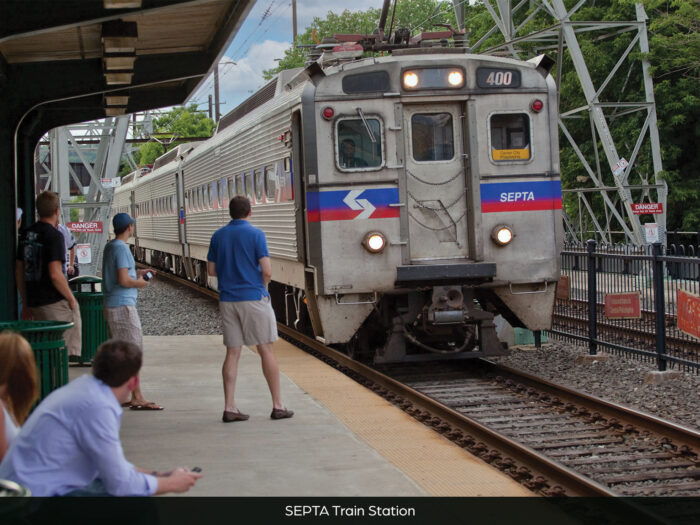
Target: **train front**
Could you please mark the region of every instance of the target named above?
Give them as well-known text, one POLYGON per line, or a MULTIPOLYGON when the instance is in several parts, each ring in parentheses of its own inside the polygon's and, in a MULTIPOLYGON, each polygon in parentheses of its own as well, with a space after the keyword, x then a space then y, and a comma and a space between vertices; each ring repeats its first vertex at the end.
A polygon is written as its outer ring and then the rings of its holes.
POLYGON ((305 192, 309 266, 313 274, 317 336, 326 342, 343 344, 352 354, 382 362, 493 355, 505 352, 496 332, 499 314, 511 325, 537 330, 550 328, 562 235, 556 93, 546 57, 528 62, 467 54, 461 49, 432 49, 420 51, 406 50, 388 57, 341 63, 322 69, 305 95, 304 129, 315 126, 315 144, 305 134, 305 192))

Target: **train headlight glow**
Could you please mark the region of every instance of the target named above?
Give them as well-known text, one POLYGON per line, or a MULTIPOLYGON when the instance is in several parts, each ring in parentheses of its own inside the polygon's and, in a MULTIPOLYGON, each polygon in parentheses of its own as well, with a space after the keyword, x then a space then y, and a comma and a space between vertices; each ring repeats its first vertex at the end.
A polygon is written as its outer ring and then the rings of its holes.
POLYGON ((511 242, 514 236, 513 232, 509 226, 503 225, 497 225, 492 231, 491 237, 493 241, 497 244, 501 246, 505 246, 511 242))
POLYGON ((367 251, 374 254, 381 253, 386 245, 386 238, 382 233, 374 231, 376 232, 369 232, 364 238, 362 243, 367 251))
POLYGON ((457 87, 461 86, 464 81, 464 76, 462 72, 458 70, 451 70, 448 75, 448 82, 450 86, 457 87))
POLYGON ((411 71, 407 71, 409 72, 404 73, 403 79, 404 87, 408 89, 413 89, 417 87, 419 82, 419 78, 417 73, 411 71))

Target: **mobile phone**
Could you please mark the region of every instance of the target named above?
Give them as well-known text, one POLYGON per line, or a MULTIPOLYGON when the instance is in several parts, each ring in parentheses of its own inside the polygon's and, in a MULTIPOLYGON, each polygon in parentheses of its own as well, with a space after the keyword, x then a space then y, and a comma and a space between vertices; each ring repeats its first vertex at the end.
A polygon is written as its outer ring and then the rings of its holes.
POLYGON ((192 472, 196 472, 198 473, 202 471, 203 470, 199 467, 196 466, 189 470, 192 472))
POLYGON ((143 279, 146 281, 148 281, 153 278, 153 274, 151 271, 147 271, 143 276, 143 279))

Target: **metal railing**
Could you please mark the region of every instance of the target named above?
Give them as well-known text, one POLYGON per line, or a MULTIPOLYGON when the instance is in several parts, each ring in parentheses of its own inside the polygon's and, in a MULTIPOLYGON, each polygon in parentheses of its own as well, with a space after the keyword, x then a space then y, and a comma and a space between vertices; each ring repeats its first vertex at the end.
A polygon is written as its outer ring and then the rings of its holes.
POLYGON ((680 330, 678 326, 679 297, 683 308, 687 303, 689 293, 696 309, 700 303, 696 298, 700 293, 700 256, 700 251, 693 246, 680 250, 671 245, 667 251, 660 243, 644 247, 597 245, 593 239, 584 246, 580 244, 566 245, 561 255, 562 278, 558 287, 551 334, 556 337, 587 342, 590 355, 596 355, 600 346, 610 353, 624 354, 648 361, 655 361, 659 371, 671 368, 700 373, 700 339, 680 330), (687 255, 675 255, 680 252, 687 255))

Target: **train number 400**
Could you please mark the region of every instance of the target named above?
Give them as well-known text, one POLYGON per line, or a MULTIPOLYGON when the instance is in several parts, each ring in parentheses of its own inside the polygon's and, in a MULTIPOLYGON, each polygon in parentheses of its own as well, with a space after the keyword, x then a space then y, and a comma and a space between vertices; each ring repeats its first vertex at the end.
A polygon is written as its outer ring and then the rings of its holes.
POLYGON ((488 84, 494 86, 507 86, 511 85, 513 78, 512 72, 507 72, 499 71, 497 72, 490 72, 488 76, 485 81, 487 85, 488 84))

